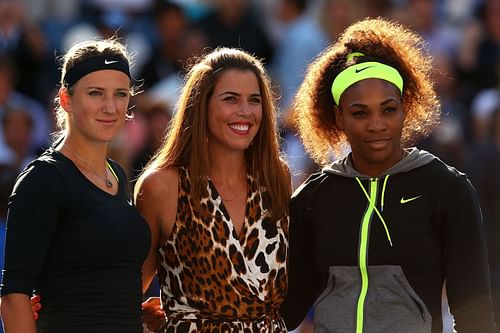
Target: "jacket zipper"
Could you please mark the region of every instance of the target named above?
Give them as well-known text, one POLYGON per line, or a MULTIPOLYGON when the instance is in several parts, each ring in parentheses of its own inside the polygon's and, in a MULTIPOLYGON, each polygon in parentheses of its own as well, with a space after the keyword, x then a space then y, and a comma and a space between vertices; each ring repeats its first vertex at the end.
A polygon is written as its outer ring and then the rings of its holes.
POLYGON ((365 300, 367 294, 369 281, 367 268, 368 264, 368 256, 369 234, 371 220, 374 212, 377 199, 378 183, 378 178, 371 178, 369 181, 369 205, 362 219, 358 253, 358 260, 361 277, 361 287, 360 294, 358 298, 356 317, 356 333, 363 333, 364 311, 365 300))

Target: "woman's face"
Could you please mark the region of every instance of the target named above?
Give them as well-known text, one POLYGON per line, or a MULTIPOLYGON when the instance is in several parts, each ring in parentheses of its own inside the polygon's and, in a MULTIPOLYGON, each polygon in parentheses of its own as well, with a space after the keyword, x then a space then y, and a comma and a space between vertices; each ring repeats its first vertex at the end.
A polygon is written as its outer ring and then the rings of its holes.
POLYGON ((67 103, 61 103, 68 113, 69 121, 68 129, 70 134, 81 136, 88 140, 108 142, 112 140, 119 132, 123 127, 130 98, 129 77, 121 71, 113 70, 100 70, 87 74, 73 85, 73 95, 67 99, 67 103))
POLYGON ((340 98, 339 108, 335 108, 336 118, 338 127, 344 132, 351 146, 354 166, 359 172, 371 176, 376 176, 396 163, 402 158, 401 137, 405 115, 399 90, 392 84, 386 81, 378 79, 366 79, 355 84, 346 90, 340 98))
POLYGON ((216 150, 233 151, 244 151, 250 144, 259 130, 262 118, 262 98, 256 75, 252 71, 244 70, 231 69, 222 73, 215 85, 214 90, 208 102, 208 136, 209 146, 212 151, 216 150))

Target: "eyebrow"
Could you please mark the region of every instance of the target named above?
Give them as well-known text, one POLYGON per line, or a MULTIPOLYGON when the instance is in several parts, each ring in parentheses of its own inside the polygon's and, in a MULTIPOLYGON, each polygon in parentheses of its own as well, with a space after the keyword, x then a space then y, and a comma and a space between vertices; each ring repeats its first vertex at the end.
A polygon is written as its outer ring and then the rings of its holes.
POLYGON ((389 98, 380 103, 380 105, 384 105, 388 103, 393 101, 394 102, 398 102, 398 100, 397 99, 393 97, 389 97, 389 98))
MULTIPOLYGON (((217 96, 222 96, 227 94, 229 95, 236 96, 240 96, 241 94, 236 92, 230 91, 225 91, 221 93, 217 96)), ((249 95, 252 97, 259 96, 259 97, 261 96, 260 92, 259 93, 255 93, 249 95)))
MULTIPOLYGON (((93 89, 103 91, 101 90, 105 90, 105 88, 101 87, 91 86, 87 86, 89 87, 85 87, 85 89, 89 90, 93 89)), ((120 91, 129 91, 129 88, 117 88, 113 90, 120 91)))
MULTIPOLYGON (((397 99, 393 97, 390 97, 380 103, 379 105, 382 106, 387 104, 391 102, 397 102, 397 99)), ((348 108, 353 107, 367 107, 367 105, 366 104, 358 103, 355 103, 348 105, 348 108)))

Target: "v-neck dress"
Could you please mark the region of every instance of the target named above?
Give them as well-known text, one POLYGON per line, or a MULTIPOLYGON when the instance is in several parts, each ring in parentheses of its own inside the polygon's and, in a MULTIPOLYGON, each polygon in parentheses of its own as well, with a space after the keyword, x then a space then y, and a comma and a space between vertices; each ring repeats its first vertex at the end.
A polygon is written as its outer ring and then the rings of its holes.
POLYGON ((239 236, 238 236, 228 213, 213 183, 209 181, 206 192, 202 195, 201 204, 204 214, 200 214, 194 207, 191 195, 191 183, 188 170, 182 166, 179 170, 178 200, 176 219, 172 233, 165 243, 159 250, 158 276, 160 281, 162 302, 167 318, 166 332, 287 332, 285 325, 279 313, 279 309, 287 290, 286 266, 288 243, 288 216, 277 221, 270 219, 267 213, 267 192, 257 184, 253 176, 247 175, 248 188, 245 220, 239 236))

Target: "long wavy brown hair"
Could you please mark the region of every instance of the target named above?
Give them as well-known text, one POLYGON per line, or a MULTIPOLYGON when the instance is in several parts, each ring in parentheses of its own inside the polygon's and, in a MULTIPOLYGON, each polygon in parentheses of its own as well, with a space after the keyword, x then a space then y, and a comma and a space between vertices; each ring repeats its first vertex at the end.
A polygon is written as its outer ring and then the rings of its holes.
POLYGON ((427 47, 422 37, 398 23, 379 18, 359 21, 348 27, 333 45, 324 50, 311 64, 295 98, 293 109, 293 117, 304 146, 314 160, 322 166, 330 162, 332 154, 341 154, 342 150, 348 142, 343 132, 337 126, 334 110, 335 105, 331 92, 331 86, 335 77, 347 67, 359 62, 376 61, 392 66, 397 69, 403 78, 404 83, 402 96, 403 106, 406 116, 402 136, 402 145, 408 145, 418 138, 429 134, 438 123, 441 109, 432 78, 432 59, 428 52, 427 47), (360 52, 365 55, 348 59, 348 55, 354 52, 360 52))
POLYGON ((164 142, 145 168, 137 184, 141 184, 141 178, 150 171, 164 168, 184 166, 188 168, 192 183, 191 193, 195 203, 199 203, 202 193, 206 192, 210 165, 207 147, 208 137, 208 103, 219 77, 227 70, 235 69, 253 72, 258 80, 262 101, 263 116, 260 127, 252 143, 246 151, 247 171, 257 179, 258 184, 267 190, 271 217, 278 219, 285 215, 288 210, 288 203, 291 193, 291 182, 288 169, 280 153, 276 118, 277 110, 269 78, 261 62, 256 58, 242 50, 229 48, 219 48, 200 58, 191 68, 187 74, 174 117, 166 134, 164 142))

